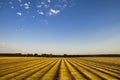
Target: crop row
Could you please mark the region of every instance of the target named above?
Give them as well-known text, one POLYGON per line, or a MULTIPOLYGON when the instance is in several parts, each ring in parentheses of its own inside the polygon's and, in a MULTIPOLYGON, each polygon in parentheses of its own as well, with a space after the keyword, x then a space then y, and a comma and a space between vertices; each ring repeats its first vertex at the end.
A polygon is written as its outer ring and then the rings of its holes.
MULTIPOLYGON (((0 80, 120 80, 120 64, 116 64, 114 61, 114 59, 113 58, 113 62, 111 58, 109 63, 108 57, 107 61, 103 61, 107 59, 105 58, 103 58, 100 60, 96 58, 3 58, 1 59, 0 60, 0 80)), ((119 57, 118 60, 120 60, 119 57)))

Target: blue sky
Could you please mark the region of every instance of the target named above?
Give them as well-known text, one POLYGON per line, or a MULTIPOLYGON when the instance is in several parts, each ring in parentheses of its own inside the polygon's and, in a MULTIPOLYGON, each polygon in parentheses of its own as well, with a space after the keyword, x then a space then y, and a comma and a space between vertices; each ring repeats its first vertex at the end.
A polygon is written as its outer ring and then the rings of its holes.
POLYGON ((101 54, 116 53, 120 54, 120 0, 0 0, 0 52, 12 52, 33 53, 44 53, 63 54, 101 54))

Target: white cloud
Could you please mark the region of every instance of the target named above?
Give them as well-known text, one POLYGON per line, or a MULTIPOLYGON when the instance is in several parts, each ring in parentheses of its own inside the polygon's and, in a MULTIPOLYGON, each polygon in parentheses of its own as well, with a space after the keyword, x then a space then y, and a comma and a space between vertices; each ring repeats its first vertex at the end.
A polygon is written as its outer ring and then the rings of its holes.
MULTIPOLYGON (((16 6, 12 7, 14 5, 11 5, 11 8, 13 8, 17 9, 19 7, 26 9, 27 11, 31 11, 30 8, 34 8, 38 10, 40 10, 36 12, 36 14, 48 16, 54 15, 58 14, 66 8, 70 6, 68 5, 71 5, 71 1, 73 0, 59 0, 55 1, 49 0, 37 0, 35 4, 33 6, 33 1, 29 0, 27 2, 23 2, 23 0, 16 0, 19 2, 19 6, 17 8, 16 6)), ((20 15, 22 14, 17 14, 20 15)))
POLYGON ((50 9, 51 12, 55 14, 57 14, 61 11, 59 10, 58 10, 50 9))
POLYGON ((23 14, 21 12, 17 12, 17 15, 21 16, 23 14))
POLYGON ((48 3, 52 2, 50 1, 52 0, 48 0, 48 3))
POLYGON ((21 0, 17 0, 21 3, 23 1, 21 0))
POLYGON ((38 14, 43 15, 44 15, 44 12, 40 11, 42 10, 37 10, 38 14))
POLYGON ((50 9, 50 12, 48 14, 49 16, 54 15, 60 13, 60 10, 50 9))
POLYGON ((24 6, 25 9, 29 9, 29 3, 25 3, 24 6))

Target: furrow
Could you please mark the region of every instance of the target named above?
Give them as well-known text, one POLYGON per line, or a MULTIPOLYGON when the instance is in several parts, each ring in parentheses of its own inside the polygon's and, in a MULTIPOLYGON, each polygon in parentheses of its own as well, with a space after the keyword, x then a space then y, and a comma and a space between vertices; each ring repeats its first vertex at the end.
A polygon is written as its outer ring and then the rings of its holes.
POLYGON ((29 63, 18 66, 15 66, 2 72, 2 70, 0 76, 0 77, 8 74, 16 72, 20 70, 24 70, 23 69, 31 67, 41 63, 44 63, 46 61, 35 61, 33 62, 29 62, 29 63), (31 63, 32 63, 32 64, 31 65, 31 63), (33 63, 34 63, 34 64, 33 65, 33 63), (29 64, 29 65, 28 66, 28 64, 29 64))
POLYGON ((39 80, 54 80, 54 78, 58 69, 58 68, 60 64, 61 60, 59 60, 47 73, 39 80))
POLYGON ((59 78, 60 76, 59 80, 72 80, 72 79, 69 73, 65 64, 65 62, 63 58, 61 63, 60 70, 59 78))
POLYGON ((86 76, 87 80, 104 80, 102 78, 97 75, 93 73, 87 69, 81 66, 79 66, 73 62, 72 61, 68 61, 70 64, 74 66, 77 70, 81 72, 86 76))
POLYGON ((65 60, 66 66, 67 64, 68 69, 70 72, 73 78, 73 80, 87 80, 84 76, 77 71, 72 65, 65 60))
MULTIPOLYGON (((16 76, 30 70, 32 70, 32 69, 37 67, 45 63, 40 64, 38 61, 38 63, 33 65, 20 70, 19 70, 16 72, 11 73, 4 76, 0 77, 1 80, 6 80, 16 76)), ((25 66, 26 66, 26 65, 25 64, 25 66)))
POLYGON ((89 64, 88 61, 83 60, 81 61, 88 65, 91 65, 92 63, 92 66, 101 68, 106 70, 111 71, 115 73, 120 74, 120 70, 117 70, 117 69, 110 66, 108 66, 101 64, 89 61, 89 64))
POLYGON ((101 70, 93 69, 92 67, 88 66, 83 63, 76 62, 74 62, 80 66, 82 66, 87 69, 88 69, 92 72, 100 76, 105 79, 110 80, 108 79, 115 80, 119 80, 119 79, 115 77, 105 73, 100 71, 101 70))
POLYGON ((56 61, 52 63, 48 66, 39 71, 38 71, 27 78, 24 80, 38 80, 48 72, 57 62, 58 61, 56 61))
POLYGON ((11 79, 9 80, 21 80, 25 79, 38 71, 45 68, 47 66, 51 64, 52 63, 54 62, 52 61, 48 62, 46 62, 42 64, 37 65, 34 69, 32 66, 32 69, 23 73, 18 75, 19 76, 14 77, 11 79))

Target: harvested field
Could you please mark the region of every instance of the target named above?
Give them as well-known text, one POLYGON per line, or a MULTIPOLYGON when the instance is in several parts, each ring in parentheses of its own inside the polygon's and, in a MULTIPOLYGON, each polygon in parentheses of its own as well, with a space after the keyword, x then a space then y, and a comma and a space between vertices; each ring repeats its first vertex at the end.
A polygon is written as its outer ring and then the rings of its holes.
POLYGON ((120 57, 88 57, 70 58, 53 58, 35 57, 0 57, 0 80, 120 80, 120 57))

